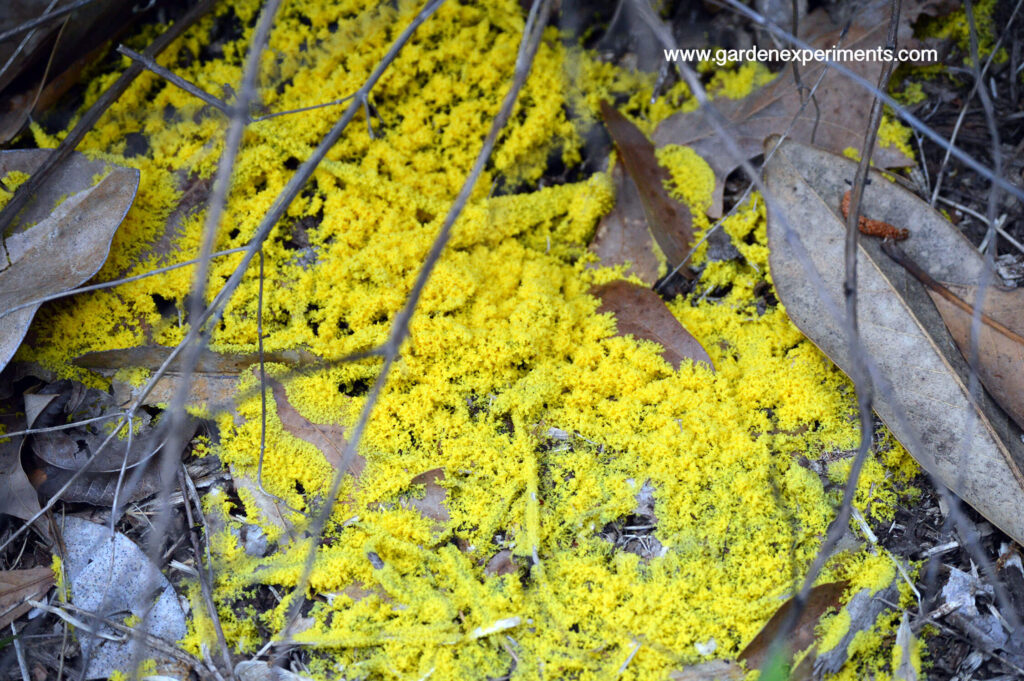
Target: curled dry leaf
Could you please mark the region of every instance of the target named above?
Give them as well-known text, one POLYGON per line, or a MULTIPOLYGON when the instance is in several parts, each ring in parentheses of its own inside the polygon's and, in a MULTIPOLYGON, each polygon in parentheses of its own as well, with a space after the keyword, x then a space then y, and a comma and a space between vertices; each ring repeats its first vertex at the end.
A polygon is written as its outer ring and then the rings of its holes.
MULTIPOLYGON (((100 449, 109 436, 108 427, 116 423, 116 419, 87 423, 76 427, 33 434, 27 439, 32 453, 30 478, 39 494, 49 499, 84 467, 88 466, 60 496, 66 501, 103 505, 110 505, 116 497, 124 501, 140 499, 159 491, 159 482, 155 467, 156 455, 167 442, 167 430, 152 423, 148 414, 141 412, 135 417, 132 441, 116 436, 100 449), (129 471, 140 466, 146 471, 139 477, 129 476, 122 479, 121 470, 129 471)), ((45 386, 36 395, 26 395, 26 412, 33 415, 32 428, 44 428, 67 424, 117 412, 118 408, 110 394, 72 381, 63 380, 45 386)), ((190 419, 185 426, 186 443, 195 431, 198 422, 190 419)))
MULTIPOLYGON (((626 171, 635 184, 650 233, 670 263, 674 265, 682 262, 689 252, 693 239, 692 219, 688 207, 671 197, 665 187, 665 183, 670 179, 668 172, 657 161, 654 145, 635 125, 607 102, 601 101, 601 107, 603 119, 619 153, 621 161, 626 171)), ((693 272, 686 267, 679 271, 690 280, 694 278, 693 272)))
POLYGON ((597 312, 612 312, 615 316, 619 335, 631 335, 660 344, 663 348, 662 355, 677 371, 683 360, 687 359, 704 364, 713 371, 714 367, 709 355, 703 347, 679 322, 669 311, 661 297, 647 288, 621 280, 595 287, 591 292, 603 302, 597 312))
POLYGON ((47 593, 54 583, 54 572, 48 567, 37 567, 28 569, 16 570, 9 570, 0 572, 0 627, 5 629, 15 620, 32 607, 25 601, 32 600, 38 600, 47 593))
MULTIPOLYGON (((39 216, 38 206, 46 205, 42 196, 21 215, 22 224, 35 226, 5 236, 0 254, 0 370, 8 363, 20 344, 39 305, 35 304, 10 312, 14 308, 33 300, 81 285, 99 271, 107 257, 112 239, 133 201, 138 187, 139 170, 116 167, 97 184, 77 192, 58 205, 36 224, 32 219, 39 216)), ((41 156, 16 152, 4 152, 0 157, 0 178, 12 170, 31 171, 41 156)), ((65 191, 81 183, 81 177, 69 178, 65 191)), ((89 163, 81 167, 94 167, 89 163)))
MULTIPOLYGON (((726 121, 726 131, 739 147, 743 159, 732 158, 719 133, 700 110, 672 115, 660 123, 653 136, 654 143, 660 146, 671 143, 690 146, 707 161, 715 172, 716 182, 710 216, 719 217, 722 212, 722 196, 725 178, 745 160, 761 154, 764 139, 770 135, 788 133, 788 138, 840 153, 849 147, 858 148, 863 144, 864 122, 868 120, 872 99, 861 86, 832 68, 826 70, 815 95, 817 106, 811 101, 801 114, 801 93, 794 80, 793 69, 787 66, 774 80, 741 99, 718 98, 712 103, 726 121)), ((843 26, 834 25, 823 7, 811 12, 801 23, 801 37, 815 47, 828 48, 837 45, 854 49, 869 49, 883 46, 886 40, 890 2, 886 0, 873 0, 858 7, 846 36, 840 39, 843 26)), ((913 43, 912 22, 928 8, 926 2, 903 2, 899 41, 901 49, 913 43)), ((902 167, 914 164, 913 160, 895 148, 875 148, 872 161, 879 167, 902 167)), ((877 82, 882 66, 880 61, 863 60, 842 62, 844 66, 873 83, 877 82)), ((825 68, 823 64, 814 63, 800 67, 800 80, 807 87, 813 87, 825 68)))
MULTIPOLYGON (((876 239, 864 238, 859 241, 858 268, 859 332, 862 345, 875 362, 885 383, 875 390, 874 410, 914 457, 928 471, 1018 542, 1024 541, 1024 472, 1024 445, 1019 428, 986 393, 976 402, 969 393, 969 370, 924 287, 913 276, 883 253, 876 239)), ((774 199, 769 205, 768 230, 771 269, 778 296, 796 326, 848 374, 853 369, 844 328, 834 314, 843 309, 845 225, 836 210, 857 165, 848 159, 787 140, 766 167, 766 184, 774 199), (813 265, 825 287, 821 291, 804 266, 813 265)), ((979 282, 985 263, 974 247, 940 214, 912 194, 874 172, 875 180, 867 186, 864 201, 866 214, 911 231, 903 247, 913 260, 923 264, 938 280, 970 284, 979 282)))

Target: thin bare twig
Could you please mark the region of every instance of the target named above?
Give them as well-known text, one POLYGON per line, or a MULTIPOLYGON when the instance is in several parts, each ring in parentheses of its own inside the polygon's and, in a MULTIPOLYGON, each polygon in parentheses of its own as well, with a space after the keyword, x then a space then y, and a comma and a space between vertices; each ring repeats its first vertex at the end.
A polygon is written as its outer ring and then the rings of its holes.
POLYGON ((38 17, 34 19, 24 22, 15 27, 0 33, 0 44, 16 36, 51 22, 95 1, 96 0, 76 0, 67 5, 51 11, 51 9, 55 3, 51 3, 46 12, 38 17))
MULTIPOLYGON (((144 54, 140 54, 123 45, 117 46, 117 52, 141 64, 147 69, 179 88, 219 110, 230 118, 234 116, 233 109, 230 105, 160 65, 152 58, 144 54)), ((249 122, 249 116, 243 111, 244 121, 249 122)))
MULTIPOLYGON (((272 25, 281 0, 268 0, 261 11, 248 53, 235 106, 230 109, 231 119, 206 212, 200 253, 191 294, 190 319, 197 320, 203 313, 205 294, 208 283, 211 257, 228 194, 236 160, 248 118, 247 113, 250 102, 256 98, 256 84, 262 55, 268 42, 272 25)), ((160 506, 148 552, 153 563, 158 564, 158 553, 171 519, 169 500, 175 470, 186 442, 185 423, 187 416, 185 408, 192 376, 204 346, 201 336, 192 334, 192 344, 186 343, 181 370, 181 383, 170 404, 170 440, 163 449, 159 465, 160 488, 159 492, 160 506)), ((229 675, 233 676, 230 659, 222 632, 218 632, 229 675)), ((142 651, 140 646, 134 653, 133 674, 137 676, 142 659, 142 651)), ((156 575, 151 578, 147 592, 156 589, 156 575)), ((152 609, 148 607, 142 621, 147 622, 152 609)), ((197 324, 191 328, 195 331, 201 326, 197 324)))
MULTIPOLYGON (((196 525, 190 508, 194 502, 209 542, 209 536, 202 510, 201 502, 183 463, 178 473, 179 483, 184 500, 184 507, 189 527, 188 533, 193 552, 196 558, 196 575, 199 582, 202 596, 212 622, 221 652, 222 662, 227 673, 233 678, 233 668, 230 651, 223 630, 217 609, 213 599, 211 584, 211 574, 203 569, 202 552, 200 546, 200 542, 195 530, 196 525)), ((212 563, 207 565, 212 568, 212 563)))

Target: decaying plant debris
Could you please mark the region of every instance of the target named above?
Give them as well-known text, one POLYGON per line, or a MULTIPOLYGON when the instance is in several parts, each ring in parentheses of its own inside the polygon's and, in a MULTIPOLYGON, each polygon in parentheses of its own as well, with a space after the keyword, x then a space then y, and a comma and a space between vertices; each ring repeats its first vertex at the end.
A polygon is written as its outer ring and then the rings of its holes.
MULTIPOLYGON (((50 559, 44 539, 7 582, 68 630, 63 652, 91 679, 136 666, 162 674, 269 674, 267 664, 286 664, 303 678, 735 678, 788 665, 794 678, 920 678, 927 638, 936 626, 965 627, 982 617, 974 598, 996 607, 980 649, 998 669, 1017 670, 1013 609, 971 572, 944 570, 945 605, 921 601, 934 553, 901 545, 909 508, 938 526, 938 506, 911 455, 880 425, 854 493, 854 521, 822 571, 806 611, 793 597, 832 523, 859 436, 854 385, 787 317, 788 291, 805 285, 779 267, 764 196, 729 190, 727 161, 703 127, 696 154, 677 127, 700 114, 685 82, 630 70, 627 57, 586 52, 548 27, 516 106, 421 295, 415 284, 512 79, 529 14, 519 2, 451 2, 422 23, 365 100, 354 102, 358 114, 274 227, 198 353, 188 410, 202 422, 173 481, 169 532, 127 538, 157 517, 159 477, 130 457, 168 451, 167 406, 192 372, 178 359, 145 399, 139 392, 197 323, 191 264, 41 305, 28 332, 0 337, 17 349, 2 388, 5 433, 43 427, 0 443, 2 481, 15 493, 0 510, 26 521, 56 498, 39 478, 110 447, 81 479, 134 488, 126 496, 79 497, 34 525, 40 537, 74 544, 53 550, 56 589, 34 578, 50 559), (110 525, 110 505, 117 511, 111 553, 171 566, 137 601, 164 594, 155 612, 110 610, 110 599, 76 586, 83 542, 110 525), (357 417, 367 403, 410 292, 420 296, 408 335, 363 432, 357 417), (176 641, 145 640, 152 655, 122 651, 120 636, 177 607, 176 592, 185 604, 187 632, 161 620, 176 641), (91 396, 128 424, 63 427, 59 420, 95 417, 67 395, 91 396), (322 535, 314 520, 339 470, 345 480, 322 535), (685 295, 659 297, 649 287, 673 280, 676 265, 685 295), (797 632, 788 650, 774 646, 791 615, 797 632), (116 662, 89 653, 117 649, 116 662)), ((119 167, 129 208, 91 284, 184 264, 200 252, 204 212, 261 2, 250 0, 216 8, 164 51, 156 61, 207 95, 205 101, 146 70, 90 129, 77 149, 101 166, 119 167)), ((269 210, 371 73, 419 7, 418 3, 285 2, 276 16, 211 259, 207 304, 233 272, 269 210)), ((766 96, 789 116, 798 110, 781 99, 793 84, 758 64, 706 69, 708 90, 729 111, 745 111, 766 96)), ((1018 540, 1011 511, 994 517, 983 489, 939 476, 1018 540)), ((875 158, 908 163, 910 132, 887 116, 888 142, 875 158)), ((84 112, 131 61, 126 57, 93 74, 80 103, 84 112)), ((67 131, 34 121, 18 145, 53 148, 67 131)), ((914 3, 907 17, 939 21, 949 8, 914 3)), ((1007 581, 1020 560, 1008 543, 995 569, 1007 581)), ((14 302, 30 302, 79 284, 91 272, 14 302)), ((808 21, 822 36, 839 29, 822 10, 808 21)), ((821 95, 832 102, 848 91, 833 73, 821 95)), ((52 190, 38 200, 41 220, 65 197, 52 190)), ((141 50, 159 30, 149 28, 126 42, 141 50)), ((858 142, 855 119, 834 147, 858 142)), ((30 178, 6 171, 5 192, 30 178)), ((13 258, 0 277, 18 276, 13 258)), ((975 10, 989 21, 992 3, 975 10)))

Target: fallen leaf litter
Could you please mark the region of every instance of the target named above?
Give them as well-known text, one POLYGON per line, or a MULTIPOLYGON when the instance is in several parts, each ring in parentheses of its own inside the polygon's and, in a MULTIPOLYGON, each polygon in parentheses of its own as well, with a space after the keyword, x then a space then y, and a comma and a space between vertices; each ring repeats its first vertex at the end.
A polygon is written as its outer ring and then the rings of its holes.
MULTIPOLYGON (((608 175, 517 194, 489 193, 537 180, 553 152, 572 164, 580 158, 582 126, 598 118, 598 102, 614 94, 648 131, 672 111, 646 107, 653 79, 613 69, 551 39, 541 49, 521 107, 422 299, 401 363, 384 392, 364 441, 365 468, 320 547, 310 589, 309 628, 299 634, 318 676, 463 678, 507 674, 515 656, 517 673, 599 678, 622 667, 622 678, 650 678, 713 658, 733 659, 789 595, 831 520, 844 461, 840 456, 825 481, 799 463, 856 445, 855 408, 850 383, 789 321, 779 305, 757 305, 768 275, 764 204, 756 195, 723 224, 742 258, 705 263, 697 291, 666 306, 705 349, 715 369, 681 358, 676 371, 653 342, 622 337, 589 289, 621 279, 621 268, 585 268, 587 240, 614 199, 608 175), (637 494, 648 479, 653 489, 659 557, 618 551, 600 535, 604 526, 637 512, 637 494), (403 500, 422 493, 443 494, 445 513, 424 514, 403 500), (583 74, 584 92, 562 77, 570 67, 583 74), (582 121, 565 118, 571 102, 582 121)), ((445 6, 420 31, 373 95, 384 122, 377 137, 353 125, 266 244, 268 292, 263 318, 268 351, 302 350, 329 359, 378 344, 402 301, 506 86, 523 21, 517 1, 445 6), (311 257, 297 258, 293 233, 301 228, 311 257)), ((159 238, 180 197, 180 172, 211 175, 224 119, 149 73, 143 75, 81 145, 141 171, 138 198, 117 235, 99 280, 192 256, 202 215, 185 215, 174 251, 134 260, 159 238), (148 138, 148 153, 121 158, 128 131, 148 138)), ((264 77, 263 105, 275 112, 338 98, 354 90, 388 45, 390 28, 408 21, 414 5, 372 8, 326 3, 282 9, 264 77)), ((33 344, 17 356, 100 386, 104 380, 68 362, 88 352, 178 342, 185 332, 182 316, 161 314, 155 295, 184 311, 191 267, 42 308, 33 344)), ((206 497, 207 510, 226 528, 210 538, 216 562, 215 597, 230 645, 251 653, 282 625, 289 600, 260 613, 251 604, 257 590, 294 585, 311 542, 263 517, 250 489, 239 504, 223 491, 206 497), (239 516, 262 527, 277 548, 264 557, 247 555, 239 543, 239 516)), ((264 485, 291 506, 306 510, 331 478, 327 452, 288 429, 282 405, 331 433, 352 422, 379 363, 367 359, 286 379, 288 364, 267 364, 278 385, 269 401, 264 485)), ((335 114, 328 109, 270 119, 249 128, 218 248, 240 245, 335 114)), ((244 36, 224 53, 241 53, 258 6, 242 1, 202 24, 170 48, 160 61, 210 90, 239 79, 238 59, 196 59, 215 21, 234 23, 244 36)), ((899 445, 885 437, 867 464, 855 503, 872 520, 891 518, 899 490, 918 470, 899 445)), ((219 417, 219 457, 241 475, 254 476, 260 441, 259 394, 219 417)), ((840 650, 841 679, 886 674, 899 613, 889 612, 861 634, 851 660, 840 650)), ((239 354, 255 351, 256 275, 252 272, 212 336, 215 351, 239 354)), ((888 557, 853 547, 835 558, 821 581, 848 580, 853 593, 889 588, 896 571, 888 557)), ((697 214, 712 203, 711 188, 696 201, 686 178, 707 178, 711 170, 695 155, 667 155, 670 187, 697 214)), ((186 646, 196 654, 214 638, 196 585, 186 646)), ((834 615, 822 624, 827 641, 841 642, 850 625, 834 615)), ((752 85, 742 67, 720 72, 721 82, 752 85)), ((236 385, 240 395, 258 384, 253 371, 241 371, 236 385)), ((215 283, 238 261, 230 255, 212 265, 215 283)), ((35 125, 40 147, 56 141, 35 125)), ((303 516, 289 513, 287 521, 301 531, 303 516)), ((95 99, 103 78, 88 88, 95 99)))

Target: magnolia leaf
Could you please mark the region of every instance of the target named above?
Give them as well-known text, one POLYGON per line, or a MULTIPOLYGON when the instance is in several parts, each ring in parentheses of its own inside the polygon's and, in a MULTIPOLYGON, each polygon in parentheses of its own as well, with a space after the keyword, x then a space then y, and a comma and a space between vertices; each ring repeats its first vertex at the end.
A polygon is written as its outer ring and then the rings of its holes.
MULTIPOLYGON (((786 138, 816 145, 839 154, 849 147, 857 149, 863 144, 865 123, 868 119, 873 98, 859 85, 833 68, 828 68, 815 92, 815 99, 801 111, 801 93, 794 80, 793 69, 787 66, 774 80, 741 99, 716 98, 713 104, 726 121, 725 132, 739 148, 744 159, 733 158, 718 130, 707 119, 702 110, 674 114, 660 123, 652 137, 656 145, 675 144, 691 146, 715 171, 716 183, 709 215, 719 217, 722 213, 722 198, 725 178, 745 160, 762 154, 763 139, 773 134, 786 134, 786 138)), ((854 49, 869 49, 884 46, 887 37, 889 0, 873 0, 858 9, 846 36, 841 38, 842 26, 833 24, 824 8, 817 9, 801 21, 801 37, 814 47, 829 48, 837 46, 854 49)), ((926 8, 923 2, 905 2, 901 11, 900 48, 906 47, 914 41, 910 25, 926 8)), ((876 166, 889 168, 913 165, 913 160, 897 149, 876 147, 872 159, 876 166)), ((873 83, 877 83, 883 61, 864 59, 859 61, 842 61, 842 65, 873 83)), ((800 80, 808 88, 814 86, 826 66, 813 62, 800 68, 800 80)))
POLYGON ((54 572, 48 567, 37 567, 23 570, 9 570, 0 572, 0 628, 6 628, 15 620, 32 607, 25 601, 32 600, 39 600, 54 585, 54 572))
MULTIPOLYGON (((877 366, 885 384, 875 389, 874 410, 920 464, 994 524, 1019 542, 1024 541, 1024 485, 1022 432, 986 393, 976 402, 969 393, 969 370, 924 287, 905 269, 885 255, 876 239, 860 238, 857 291, 860 341, 877 366)), ((850 374, 853 366, 843 325, 834 315, 843 311, 845 222, 838 215, 841 198, 855 174, 856 164, 849 159, 787 140, 766 167, 766 184, 774 199, 769 203, 768 232, 771 271, 778 296, 795 325, 843 370, 850 374), (821 291, 804 266, 813 265, 825 286, 821 291)), ((918 198, 874 171, 862 205, 867 216, 910 230, 910 237, 901 244, 908 255, 940 280, 969 284, 979 282, 985 264, 979 253, 948 221, 918 198)))
MULTIPOLYGON (((805 650, 815 642, 815 630, 822 616, 829 611, 840 607, 842 596, 850 584, 841 580, 816 586, 811 589, 808 599, 793 630, 785 641, 788 650, 782 653, 788 661, 793 654, 805 650)), ((772 645, 777 638, 781 629, 789 618, 795 605, 795 598, 790 598, 779 608, 740 654, 739 659, 745 662, 749 669, 763 669, 770 661, 769 656, 772 645)))
MULTIPOLYGON (((689 253, 693 239, 692 219, 688 207, 670 196, 664 184, 670 180, 668 172, 657 161, 654 145, 635 125, 607 102, 601 101, 601 107, 603 119, 619 153, 619 157, 626 171, 635 184, 647 225, 656 242, 670 263, 675 264, 682 262, 689 253)), ((680 272, 690 280, 695 276, 687 267, 680 272)))
POLYGON ((597 312, 612 312, 615 316, 619 336, 631 334, 638 338, 652 341, 663 346, 662 355, 677 371, 684 359, 704 363, 713 371, 714 367, 709 355, 699 342, 679 322, 670 312, 661 298, 650 289, 628 282, 619 280, 595 287, 591 292, 603 302, 597 312))
MULTIPOLYGON (((114 234, 133 202, 139 184, 139 170, 116 167, 98 184, 78 192, 55 207, 50 215, 30 228, 5 237, 0 255, 0 370, 8 363, 20 344, 39 305, 33 304, 12 312, 8 311, 25 303, 81 285, 99 271, 107 257, 114 234)), ((32 224, 24 214, 21 220, 26 224, 32 224)), ((10 162, 9 157, 5 151, 4 160, 10 162)), ((5 164, 8 170, 18 167, 5 164)), ((28 156, 18 156, 23 160, 29 160, 28 156)))
POLYGON ((655 251, 656 246, 649 230, 636 185, 623 169, 622 164, 618 164, 611 170, 616 197, 615 207, 601 219, 589 248, 600 260, 601 267, 628 264, 625 274, 635 276, 651 287, 658 281, 661 264, 655 251))

